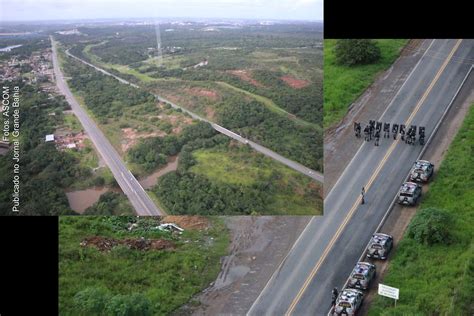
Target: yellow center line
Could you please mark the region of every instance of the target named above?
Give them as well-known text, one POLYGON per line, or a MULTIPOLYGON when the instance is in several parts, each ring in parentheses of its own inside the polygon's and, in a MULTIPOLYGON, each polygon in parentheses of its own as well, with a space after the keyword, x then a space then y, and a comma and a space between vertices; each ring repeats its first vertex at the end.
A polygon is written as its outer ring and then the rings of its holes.
MULTIPOLYGON (((322 264, 330 251, 354 213, 361 201, 361 197, 359 196, 353 205, 326 248, 309 275, 285 314, 289 316, 293 313, 294 309, 322 264)), ((405 124, 407 126, 411 123, 414 117, 424 102, 438 80, 461 43, 463 39, 459 39, 454 46, 428 87, 410 115, 405 124)), ((398 142, 393 142, 392 144, 374 172, 365 187, 367 191, 370 187, 384 165, 395 148, 398 142)))

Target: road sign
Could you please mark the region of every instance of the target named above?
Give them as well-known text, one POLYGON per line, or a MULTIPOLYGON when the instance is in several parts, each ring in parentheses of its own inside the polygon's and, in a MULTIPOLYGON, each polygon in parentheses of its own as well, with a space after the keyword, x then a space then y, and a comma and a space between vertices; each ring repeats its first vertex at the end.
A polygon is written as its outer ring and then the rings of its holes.
POLYGON ((378 294, 384 296, 397 300, 399 299, 399 290, 400 289, 381 284, 379 284, 378 290, 378 294))

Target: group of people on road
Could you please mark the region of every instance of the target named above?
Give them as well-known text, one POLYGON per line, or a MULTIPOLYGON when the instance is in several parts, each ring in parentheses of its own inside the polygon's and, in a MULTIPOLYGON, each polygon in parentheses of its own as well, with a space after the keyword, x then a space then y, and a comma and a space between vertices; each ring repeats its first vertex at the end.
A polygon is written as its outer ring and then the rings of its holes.
POLYGON ((355 136, 358 138, 362 137, 362 130, 364 134, 364 140, 368 142, 374 139, 374 145, 379 146, 381 135, 383 131, 383 138, 390 138, 390 130, 392 133, 393 139, 396 140, 399 132, 400 134, 401 140, 407 144, 414 145, 416 144, 417 130, 418 132, 418 140, 420 145, 424 145, 425 139, 425 127, 421 126, 412 125, 408 128, 404 124, 400 124, 392 123, 394 124, 378 122, 374 120, 370 120, 368 124, 362 129, 361 122, 354 122, 354 128, 355 136))

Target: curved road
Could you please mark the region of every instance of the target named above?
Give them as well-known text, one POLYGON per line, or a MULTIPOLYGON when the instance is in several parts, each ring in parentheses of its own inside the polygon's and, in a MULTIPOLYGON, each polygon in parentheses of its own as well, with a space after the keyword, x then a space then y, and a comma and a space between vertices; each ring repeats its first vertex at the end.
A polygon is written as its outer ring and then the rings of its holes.
POLYGON ((56 43, 51 36, 53 54, 53 65, 57 85, 60 91, 66 98, 72 109, 79 120, 100 154, 110 169, 120 187, 131 203, 138 215, 151 215, 155 216, 164 214, 153 202, 136 179, 127 168, 119 155, 102 132, 95 123, 88 115, 86 111, 81 107, 69 89, 67 84, 60 69, 57 57, 57 50, 56 43))
MULTIPOLYGON (((341 288, 367 244, 371 236, 384 216, 406 175, 422 149, 421 145, 411 146, 399 141, 388 140, 381 138, 379 147, 375 147, 373 142, 363 143, 325 199, 323 217, 313 217, 288 254, 271 278, 248 312, 249 315, 326 315, 330 309, 331 289, 335 286, 341 288), (366 189, 366 205, 360 205, 360 191, 363 185, 366 189)), ((434 128, 470 70, 474 57, 474 40, 433 40, 379 120, 385 122, 412 124, 426 127, 426 140, 430 137, 434 128)))
MULTIPOLYGON (((294 161, 284 157, 269 149, 245 138, 219 125, 209 121, 193 112, 157 95, 154 96, 160 101, 168 104, 174 108, 179 109, 188 114, 195 119, 207 122, 217 131, 242 143, 250 145, 253 148, 263 154, 286 165, 291 168, 303 174, 312 178, 321 183, 325 182, 323 174, 294 161)), ((67 55, 93 68, 106 75, 113 77, 122 83, 131 85, 136 88, 139 88, 139 86, 130 82, 111 73, 72 54, 68 51, 65 51, 67 55)))

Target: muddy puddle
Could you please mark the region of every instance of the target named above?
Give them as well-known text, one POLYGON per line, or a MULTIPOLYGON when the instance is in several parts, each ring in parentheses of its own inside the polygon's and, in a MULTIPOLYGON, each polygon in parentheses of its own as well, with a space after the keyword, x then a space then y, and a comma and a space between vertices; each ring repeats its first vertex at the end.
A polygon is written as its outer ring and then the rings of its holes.
POLYGON ((98 201, 99 197, 105 192, 109 191, 109 188, 101 187, 93 188, 84 190, 80 190, 68 192, 65 193, 69 202, 70 207, 75 211, 79 213, 83 213, 87 208, 91 206, 98 201))
POLYGON ((144 189, 149 189, 155 185, 156 185, 158 178, 168 173, 177 169, 178 161, 177 156, 173 156, 168 159, 168 164, 162 168, 159 169, 154 172, 148 176, 144 178, 139 180, 139 182, 144 189))

